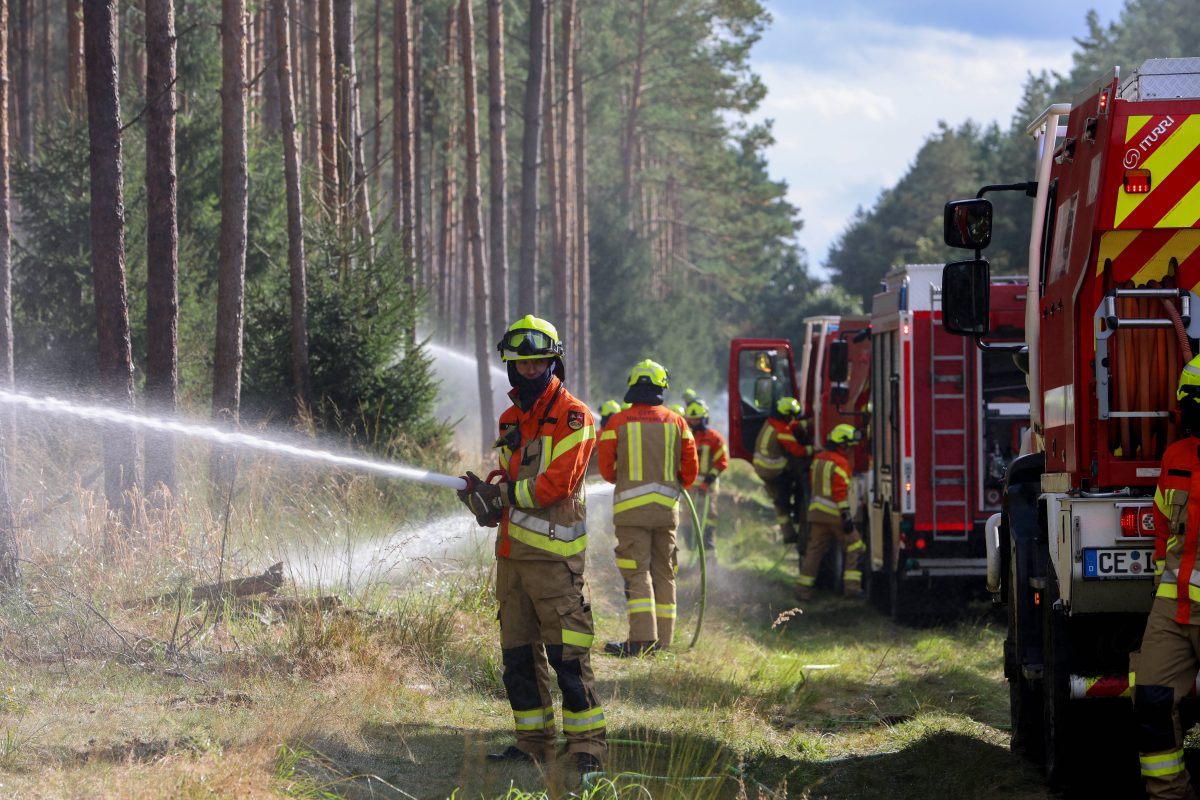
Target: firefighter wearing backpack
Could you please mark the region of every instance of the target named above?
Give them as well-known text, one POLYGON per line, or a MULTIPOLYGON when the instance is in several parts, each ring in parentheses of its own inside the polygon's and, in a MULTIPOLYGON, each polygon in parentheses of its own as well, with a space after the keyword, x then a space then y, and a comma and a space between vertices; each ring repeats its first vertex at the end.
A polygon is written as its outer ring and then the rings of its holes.
POLYGON ((801 443, 796 434, 800 433, 799 417, 802 411, 799 401, 791 397, 783 397, 778 400, 758 434, 753 457, 753 466, 772 500, 784 544, 794 544, 799 540, 793 517, 793 504, 807 493, 804 486, 809 460, 813 454, 811 446, 801 443))
POLYGON ((625 400, 633 405, 613 415, 598 444, 600 473, 607 482, 614 483, 613 514, 617 544, 615 550, 616 564, 624 580, 630 633, 625 641, 607 643, 604 652, 622 657, 637 656, 670 647, 676 618, 676 594, 675 573, 677 564, 676 531, 680 493, 694 482, 698 469, 694 438, 683 418, 661 405, 668 385, 668 372, 659 364, 646 358, 632 368, 625 400))
POLYGON ((834 427, 827 439, 824 449, 816 454, 810 466, 810 483, 811 497, 808 508, 809 537, 796 592, 797 599, 804 601, 811 599, 822 559, 829 548, 836 545, 841 548, 844 558, 843 584, 846 597, 858 597, 861 593, 862 574, 859 559, 865 550, 865 545, 855 527, 850 508, 849 496, 851 468, 846 453, 847 448, 857 443, 859 436, 858 431, 851 425, 843 423, 834 427))
MULTIPOLYGON (((717 480, 729 465, 724 436, 709 426, 709 410, 706 402, 698 398, 692 400, 685 409, 685 418, 695 439, 698 459, 698 481, 689 489, 703 525, 703 545, 706 551, 715 552, 715 533, 717 518, 717 480)), ((694 532, 686 514, 683 527, 692 534, 685 538, 685 544, 692 547, 694 532)))
POLYGON ((1144 631, 1141 649, 1130 669, 1136 669, 1134 701, 1141 769, 1149 798, 1196 798, 1184 762, 1183 734, 1179 714, 1179 701, 1192 691, 1200 665, 1200 565, 1195 558, 1200 542, 1200 468, 1200 355, 1184 367, 1177 387, 1177 403, 1187 437, 1170 445, 1164 453, 1155 495, 1153 513, 1155 537, 1154 561, 1156 592, 1144 631))
POLYGON ((566 390, 562 344, 553 325, 529 314, 511 325, 497 347, 507 366, 513 404, 499 418, 498 461, 503 478, 490 484, 467 472, 467 488, 458 494, 482 525, 500 528, 496 543, 496 589, 504 670, 503 681, 515 719, 516 745, 488 756, 490 760, 540 762, 553 759, 556 741, 553 700, 550 693, 548 664, 555 670, 562 695, 562 713, 568 753, 581 773, 598 771, 606 751, 605 714, 594 692, 590 656, 594 630, 584 573, 587 540, 583 477, 596 441, 590 410, 566 390))

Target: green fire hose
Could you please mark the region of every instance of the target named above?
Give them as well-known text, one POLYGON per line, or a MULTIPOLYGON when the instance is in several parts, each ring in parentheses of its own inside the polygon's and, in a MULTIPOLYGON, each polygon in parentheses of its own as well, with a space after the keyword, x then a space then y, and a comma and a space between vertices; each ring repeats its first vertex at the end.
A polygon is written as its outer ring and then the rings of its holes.
MULTIPOLYGON (((707 574, 706 555, 703 538, 703 531, 695 505, 688 491, 684 490, 682 494, 685 499, 692 519, 700 565, 700 597, 696 623, 689 647, 690 650, 695 647, 699 639, 705 611, 707 595, 707 574)), ((708 501, 706 496, 705 509, 705 517, 707 519, 708 501)))

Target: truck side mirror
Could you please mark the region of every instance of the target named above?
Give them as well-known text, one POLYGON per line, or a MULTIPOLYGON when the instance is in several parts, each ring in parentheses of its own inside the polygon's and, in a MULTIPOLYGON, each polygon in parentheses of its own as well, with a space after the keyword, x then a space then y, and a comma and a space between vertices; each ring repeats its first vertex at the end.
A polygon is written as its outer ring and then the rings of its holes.
POLYGON ((843 339, 839 338, 829 342, 829 357, 828 376, 831 383, 836 384, 844 383, 848 379, 849 365, 848 343, 843 339))
POLYGON ((944 329, 949 333, 983 338, 989 331, 989 304, 990 282, 989 265, 986 260, 970 260, 949 263, 944 268, 942 278, 942 320, 944 329))
POLYGON ((989 244, 992 228, 992 204, 985 198, 950 201, 945 205, 944 216, 944 241, 950 247, 975 250, 983 249, 989 244))

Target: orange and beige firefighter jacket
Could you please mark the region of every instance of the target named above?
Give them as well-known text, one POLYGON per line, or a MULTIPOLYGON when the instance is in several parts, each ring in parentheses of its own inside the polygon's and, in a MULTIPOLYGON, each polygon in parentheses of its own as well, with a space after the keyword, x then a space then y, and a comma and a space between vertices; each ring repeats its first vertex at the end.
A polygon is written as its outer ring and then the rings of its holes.
POLYGON ((677 524, 677 505, 681 491, 693 483, 699 471, 694 436, 683 418, 661 405, 636 404, 613 415, 601 436, 598 447, 601 476, 614 485, 613 516, 615 525, 650 528, 673 527, 677 524))
POLYGON ((811 497, 808 508, 808 517, 810 521, 830 520, 835 521, 839 520, 843 511, 849 511, 850 463, 843 453, 831 450, 824 450, 817 453, 810 466, 811 497))
POLYGON ((1154 562, 1157 585, 1156 597, 1174 602, 1174 621, 1183 624, 1200 624, 1200 566, 1197 562, 1200 545, 1200 438, 1189 437, 1171 444, 1164 454, 1154 500, 1154 521, 1155 541, 1154 562))
POLYGON ((806 459, 812 455, 812 447, 799 442, 795 433, 799 430, 799 423, 791 424, 781 419, 770 416, 760 430, 756 442, 753 458, 753 465, 757 474, 764 480, 773 480, 779 477, 788 465, 788 458, 806 459))
MULTIPOLYGON (((496 557, 520 560, 577 560, 581 569, 586 545, 586 509, 583 494, 583 480, 596 440, 592 414, 587 406, 572 396, 557 377, 552 377, 549 385, 531 409, 522 412, 515 404, 503 412, 499 421, 500 438, 497 442, 500 466, 511 483, 510 505, 505 508, 496 545, 496 557)), ((509 396, 516 401, 515 389, 509 396)))
POLYGON ((698 477, 703 478, 710 478, 714 480, 728 468, 728 458, 725 441, 721 434, 710 427, 694 432, 694 436, 698 460, 698 477))

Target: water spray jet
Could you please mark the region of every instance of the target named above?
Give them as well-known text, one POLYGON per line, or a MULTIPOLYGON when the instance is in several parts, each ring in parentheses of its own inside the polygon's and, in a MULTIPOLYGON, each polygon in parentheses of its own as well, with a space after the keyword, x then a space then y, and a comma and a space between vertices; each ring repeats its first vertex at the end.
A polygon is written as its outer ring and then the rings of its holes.
POLYGON ((150 417, 110 408, 77 404, 52 397, 37 398, 17 392, 0 390, 0 402, 39 413, 70 417, 108 424, 114 424, 201 439, 227 446, 244 448, 376 474, 384 477, 457 490, 466 489, 466 482, 461 478, 398 464, 303 447, 244 433, 173 420, 150 417))

